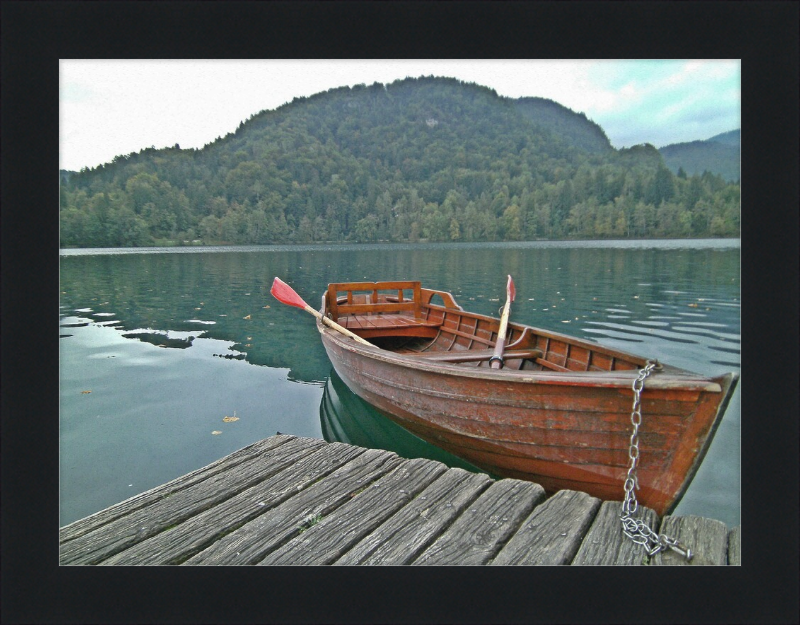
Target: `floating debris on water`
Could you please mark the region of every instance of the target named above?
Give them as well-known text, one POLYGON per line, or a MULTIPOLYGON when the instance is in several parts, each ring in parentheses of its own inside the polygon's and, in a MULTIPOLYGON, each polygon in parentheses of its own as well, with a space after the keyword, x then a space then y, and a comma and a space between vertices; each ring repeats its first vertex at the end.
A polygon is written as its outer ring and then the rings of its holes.
POLYGON ((217 430, 211 432, 212 435, 218 435, 222 434, 222 432, 217 430))
POLYGON ((80 392, 82 393, 80 394, 89 394, 93 392, 90 390, 84 390, 80 392))

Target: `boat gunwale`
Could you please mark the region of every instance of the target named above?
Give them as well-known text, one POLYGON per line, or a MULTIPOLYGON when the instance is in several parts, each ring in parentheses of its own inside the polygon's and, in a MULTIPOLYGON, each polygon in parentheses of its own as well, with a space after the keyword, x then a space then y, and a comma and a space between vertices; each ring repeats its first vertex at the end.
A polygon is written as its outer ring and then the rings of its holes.
MULTIPOLYGON (((429 362, 409 354, 398 353, 375 346, 366 346, 355 341, 326 326, 318 319, 317 324, 321 336, 336 343, 339 347, 355 354, 411 370, 417 370, 435 374, 456 376, 495 382, 508 382, 520 384, 546 384, 576 386, 590 386, 600 388, 623 388, 631 390, 632 384, 638 375, 638 370, 596 371, 570 371, 566 372, 545 370, 540 371, 528 370, 494 369, 461 366, 457 364, 437 361, 429 362)), ((700 391, 718 393, 722 392, 722 385, 712 378, 671 367, 669 369, 649 378, 646 385, 650 389, 700 391)))
MULTIPOLYGON (((334 341, 343 348, 354 353, 411 370, 416 370, 437 374, 445 374, 488 381, 575 386, 590 386, 600 388, 630 388, 639 373, 638 369, 603 371, 574 371, 495 369, 480 367, 465 367, 456 363, 441 361, 428 362, 411 354, 401 353, 371 345, 363 345, 328 327, 319 317, 316 322, 320 334, 334 341)), ((679 390, 721 393, 728 375, 739 376, 730 373, 712 377, 696 373, 670 365, 662 365, 662 370, 648 379, 647 385, 649 389, 679 390)), ((511 321, 509 325, 522 333, 527 329, 535 335, 559 341, 608 356, 641 363, 642 368, 648 361, 645 357, 608 347, 601 344, 558 332, 511 321)), ((500 323, 498 318, 465 310, 448 291, 419 287, 423 298, 421 308, 448 314, 454 314, 491 323, 500 323), (433 304, 431 299, 438 294, 444 303, 449 302, 454 306, 433 304)), ((320 313, 327 317, 328 288, 322 295, 320 313)), ((369 284, 380 290, 380 284, 396 282, 376 281, 369 284)), ((517 346, 518 341, 512 341, 507 347, 511 349, 517 346)), ((448 332, 447 328, 440 325, 440 332, 448 332)))

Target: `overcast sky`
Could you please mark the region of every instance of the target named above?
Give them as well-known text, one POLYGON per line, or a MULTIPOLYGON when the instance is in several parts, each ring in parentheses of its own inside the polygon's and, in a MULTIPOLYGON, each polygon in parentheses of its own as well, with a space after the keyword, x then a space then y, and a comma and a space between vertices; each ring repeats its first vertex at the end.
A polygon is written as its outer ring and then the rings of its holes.
POLYGON ((405 77, 444 76, 493 88, 499 95, 513 98, 536 96, 552 99, 600 124, 616 149, 646 142, 657 146, 703 139, 740 127, 740 62, 736 60, 429 60, 60 60, 60 168, 75 171, 109 162, 117 155, 137 152, 151 146, 162 148, 178 144, 183 148, 199 148, 232 131, 255 113, 276 108, 299 96, 308 96, 337 87, 378 82, 386 84, 405 77))

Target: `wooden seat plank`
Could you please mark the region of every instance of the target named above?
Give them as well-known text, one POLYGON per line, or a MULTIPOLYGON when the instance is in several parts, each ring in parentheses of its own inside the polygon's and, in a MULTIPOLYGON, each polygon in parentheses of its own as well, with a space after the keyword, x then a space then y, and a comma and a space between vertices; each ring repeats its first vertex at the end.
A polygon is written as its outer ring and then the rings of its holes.
MULTIPOLYGON (((418 357, 427 361, 446 362, 470 362, 488 360, 493 356, 495 350, 463 350, 461 351, 446 351, 428 352, 410 353, 406 354, 414 357, 418 357)), ((505 350, 503 356, 505 360, 541 358, 543 351, 536 349, 529 350, 505 350)))

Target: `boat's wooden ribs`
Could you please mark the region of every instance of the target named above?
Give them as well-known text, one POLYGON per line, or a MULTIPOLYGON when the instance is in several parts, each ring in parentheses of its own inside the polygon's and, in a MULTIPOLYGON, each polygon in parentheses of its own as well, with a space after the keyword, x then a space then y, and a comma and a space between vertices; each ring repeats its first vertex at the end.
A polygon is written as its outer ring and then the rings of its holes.
MULTIPOLYGON (((427 352, 459 352, 492 348, 496 344, 499 321, 493 317, 465 312, 448 292, 422 289, 419 281, 390 281, 386 282, 349 282, 329 284, 326 296, 326 311, 334 321, 368 339, 393 336, 432 339, 431 343, 423 349, 427 352)), ((541 350, 540 357, 520 358, 506 364, 509 369, 548 369, 559 372, 610 371, 636 369, 639 365, 617 356, 613 350, 598 351, 583 342, 572 342, 554 333, 536 333, 532 327, 510 324, 507 350, 541 350)), ((485 366, 483 359, 476 358, 449 360, 475 366, 485 366)))

